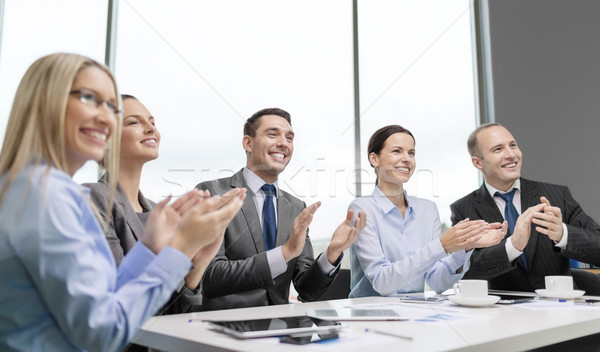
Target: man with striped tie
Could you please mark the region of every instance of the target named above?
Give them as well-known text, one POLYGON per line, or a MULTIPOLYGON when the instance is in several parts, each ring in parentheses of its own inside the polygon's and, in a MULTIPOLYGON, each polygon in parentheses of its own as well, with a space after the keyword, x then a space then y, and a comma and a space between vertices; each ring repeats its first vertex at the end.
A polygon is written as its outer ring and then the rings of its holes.
POLYGON ((490 289, 522 291, 532 291, 545 288, 544 278, 548 275, 571 275, 569 258, 596 265, 600 264, 600 226, 586 214, 572 196, 568 188, 564 186, 528 180, 521 177, 522 153, 514 137, 504 126, 495 123, 481 126, 471 133, 467 144, 473 165, 482 172, 485 182, 479 189, 455 202, 451 206, 453 224, 465 218, 485 220, 489 222, 507 221, 509 230, 505 238, 499 244, 486 248, 476 249, 471 258, 471 266, 464 279, 488 279, 490 289))
POLYGON ((246 166, 231 177, 203 182, 195 187, 209 191, 213 194, 224 194, 232 188, 243 187, 248 191, 241 210, 230 223, 226 230, 223 243, 204 275, 201 284, 202 304, 196 309, 209 310, 247 307, 289 303, 289 289, 292 281, 301 301, 316 301, 338 274, 343 251, 351 246, 366 223, 366 215, 362 211, 352 225, 353 212, 349 211, 346 219, 335 230, 327 250, 315 259, 308 234, 308 227, 320 203, 315 203, 307 207, 304 202, 279 188, 277 181, 292 157, 294 134, 289 113, 279 108, 267 108, 259 111, 249 118, 244 126, 243 147, 246 153, 246 166))

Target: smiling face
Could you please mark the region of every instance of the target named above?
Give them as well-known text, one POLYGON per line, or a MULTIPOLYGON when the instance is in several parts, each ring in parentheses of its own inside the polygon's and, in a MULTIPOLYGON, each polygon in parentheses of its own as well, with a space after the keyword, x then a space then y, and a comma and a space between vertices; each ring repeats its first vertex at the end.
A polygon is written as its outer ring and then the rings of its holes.
POLYGON ((378 177, 380 189, 398 189, 398 185, 402 190, 402 184, 408 182, 414 171, 416 166, 415 153, 415 143, 413 137, 406 133, 394 133, 385 140, 383 147, 378 154, 373 152, 369 154, 369 160, 371 164, 376 170, 378 177))
POLYGON ((512 134, 505 128, 501 126, 491 126, 480 131, 477 136, 477 143, 480 156, 473 156, 472 161, 473 165, 482 172, 487 183, 496 188, 503 191, 508 191, 513 184, 520 176, 522 161, 522 154, 512 134))
POLYGON ((291 159, 293 151, 293 145, 294 133, 290 124, 282 117, 275 115, 265 115, 260 118, 256 133, 254 137, 246 135, 243 139, 243 146, 247 154, 247 168, 263 179, 268 183, 272 183, 276 181, 279 175, 285 168, 291 159))
POLYGON ((138 165, 157 158, 160 141, 160 134, 155 125, 155 119, 144 105, 136 99, 132 98, 127 98, 123 100, 123 127, 121 137, 121 144, 120 157, 121 165, 138 165))
MULTIPOLYGON (((116 128, 117 116, 109 109, 105 103, 98 107, 91 105, 84 104, 77 93, 69 94, 65 119, 65 142, 67 171, 71 176, 88 160, 101 160, 108 145, 108 139, 116 128)), ((85 89, 94 94, 97 101, 103 101, 116 102, 115 89, 113 82, 109 75, 98 67, 91 66, 81 70, 77 75, 70 91, 85 89)))

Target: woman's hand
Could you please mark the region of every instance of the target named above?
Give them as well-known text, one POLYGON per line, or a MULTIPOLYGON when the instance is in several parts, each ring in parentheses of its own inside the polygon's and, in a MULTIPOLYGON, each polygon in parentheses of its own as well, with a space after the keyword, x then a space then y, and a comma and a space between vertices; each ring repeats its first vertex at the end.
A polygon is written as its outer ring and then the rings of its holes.
POLYGON ((472 248, 472 244, 480 240, 483 234, 487 229, 488 223, 482 220, 478 220, 470 221, 469 218, 461 221, 447 231, 440 237, 440 241, 446 253, 453 253, 468 248, 472 248))
POLYGON ((470 244, 470 246, 466 247, 465 250, 468 251, 474 248, 483 248, 498 244, 505 237, 507 233, 508 226, 506 220, 501 223, 496 223, 488 224, 488 228, 481 235, 480 239, 470 244))
MULTIPOLYGON (((206 269, 218 251, 221 246, 227 223, 223 229, 221 234, 212 242, 200 248, 192 258, 192 264, 194 268, 185 278, 185 283, 188 288, 192 290, 197 288, 206 269)), ((232 202, 245 198, 245 189, 241 189, 235 188, 228 192, 222 196, 217 196, 218 201, 216 206, 219 209, 232 202)), ((204 197, 210 197, 210 193, 205 190, 204 197)))
POLYGON ((170 244, 172 247, 181 251, 191 259, 195 256, 198 251, 204 247, 214 245, 217 240, 222 239, 226 228, 229 223, 240 209, 246 194, 246 189, 235 189, 222 196, 212 197, 200 202, 186 212, 179 222, 174 236, 170 244))
POLYGON ((203 201, 203 197, 204 193, 196 190, 192 190, 169 205, 168 204, 171 199, 171 195, 159 203, 151 212, 145 227, 144 235, 141 240, 153 253, 157 254, 171 242, 177 226, 183 214, 196 205, 203 201))

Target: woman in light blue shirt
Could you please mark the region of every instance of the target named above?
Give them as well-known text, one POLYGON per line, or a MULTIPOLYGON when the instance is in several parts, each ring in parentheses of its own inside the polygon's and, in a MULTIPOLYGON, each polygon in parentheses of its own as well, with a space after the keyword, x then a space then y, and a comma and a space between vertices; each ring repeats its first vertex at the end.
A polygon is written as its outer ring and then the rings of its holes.
POLYGON ((356 212, 364 210, 367 214, 367 225, 351 248, 351 288, 350 297, 377 296, 388 296, 410 292, 423 292, 425 281, 435 292, 441 292, 449 288, 462 277, 468 268, 472 248, 492 245, 498 243, 506 232, 506 224, 488 224, 481 220, 469 221, 467 218, 442 234, 439 216, 435 203, 424 199, 408 196, 403 186, 411 177, 416 167, 415 154, 415 141, 411 132, 399 125, 390 125, 377 130, 370 139, 368 146, 369 161, 377 175, 377 184, 372 195, 355 199, 348 207, 356 212))
MULTIPOLYGON (((101 160, 109 144, 111 153, 106 168, 116 176, 119 151, 119 139, 121 124, 120 104, 114 78, 105 66, 83 56, 72 54, 53 54, 37 60, 26 72, 16 92, 0 156, 0 326, 0 351, 121 351, 136 334, 142 323, 163 305, 191 268, 190 258, 205 248, 211 248, 213 257, 220 244, 225 228, 230 220, 240 208, 245 192, 241 189, 231 201, 210 198, 205 200, 194 190, 168 206, 168 198, 158 204, 149 217, 144 236, 125 257, 118 269, 86 190, 72 180, 72 176, 87 160, 101 160)), ((115 182, 111 182, 111 195, 115 189, 115 182)))

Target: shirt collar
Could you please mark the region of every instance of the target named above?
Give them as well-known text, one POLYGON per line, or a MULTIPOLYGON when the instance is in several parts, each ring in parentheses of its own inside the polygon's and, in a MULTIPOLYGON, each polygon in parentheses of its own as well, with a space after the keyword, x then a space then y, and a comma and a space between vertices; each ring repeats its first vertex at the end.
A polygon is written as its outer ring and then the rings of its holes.
MULTIPOLYGON (((491 196, 494 197, 496 192, 498 192, 502 194, 507 193, 497 189, 494 187, 488 184, 486 180, 485 184, 486 188, 491 196)), ((517 179, 509 189, 509 192, 513 189, 515 188, 520 191, 520 179, 517 179)))
MULTIPOLYGON (((261 188, 266 182, 252 171, 245 167, 243 169, 243 175, 247 185, 250 190, 253 194, 257 194, 261 188)), ((278 185, 278 181, 275 181, 273 184, 276 190, 276 197, 278 197, 279 193, 278 185)))
MULTIPOLYGON (((387 214, 393 210, 397 208, 390 200, 380 189, 377 185, 371 195, 375 201, 384 213, 387 214)), ((404 190, 404 196, 406 201, 408 205, 407 209, 409 214, 415 214, 415 211, 412 205, 413 203, 413 197, 408 196, 406 190, 404 190)))

